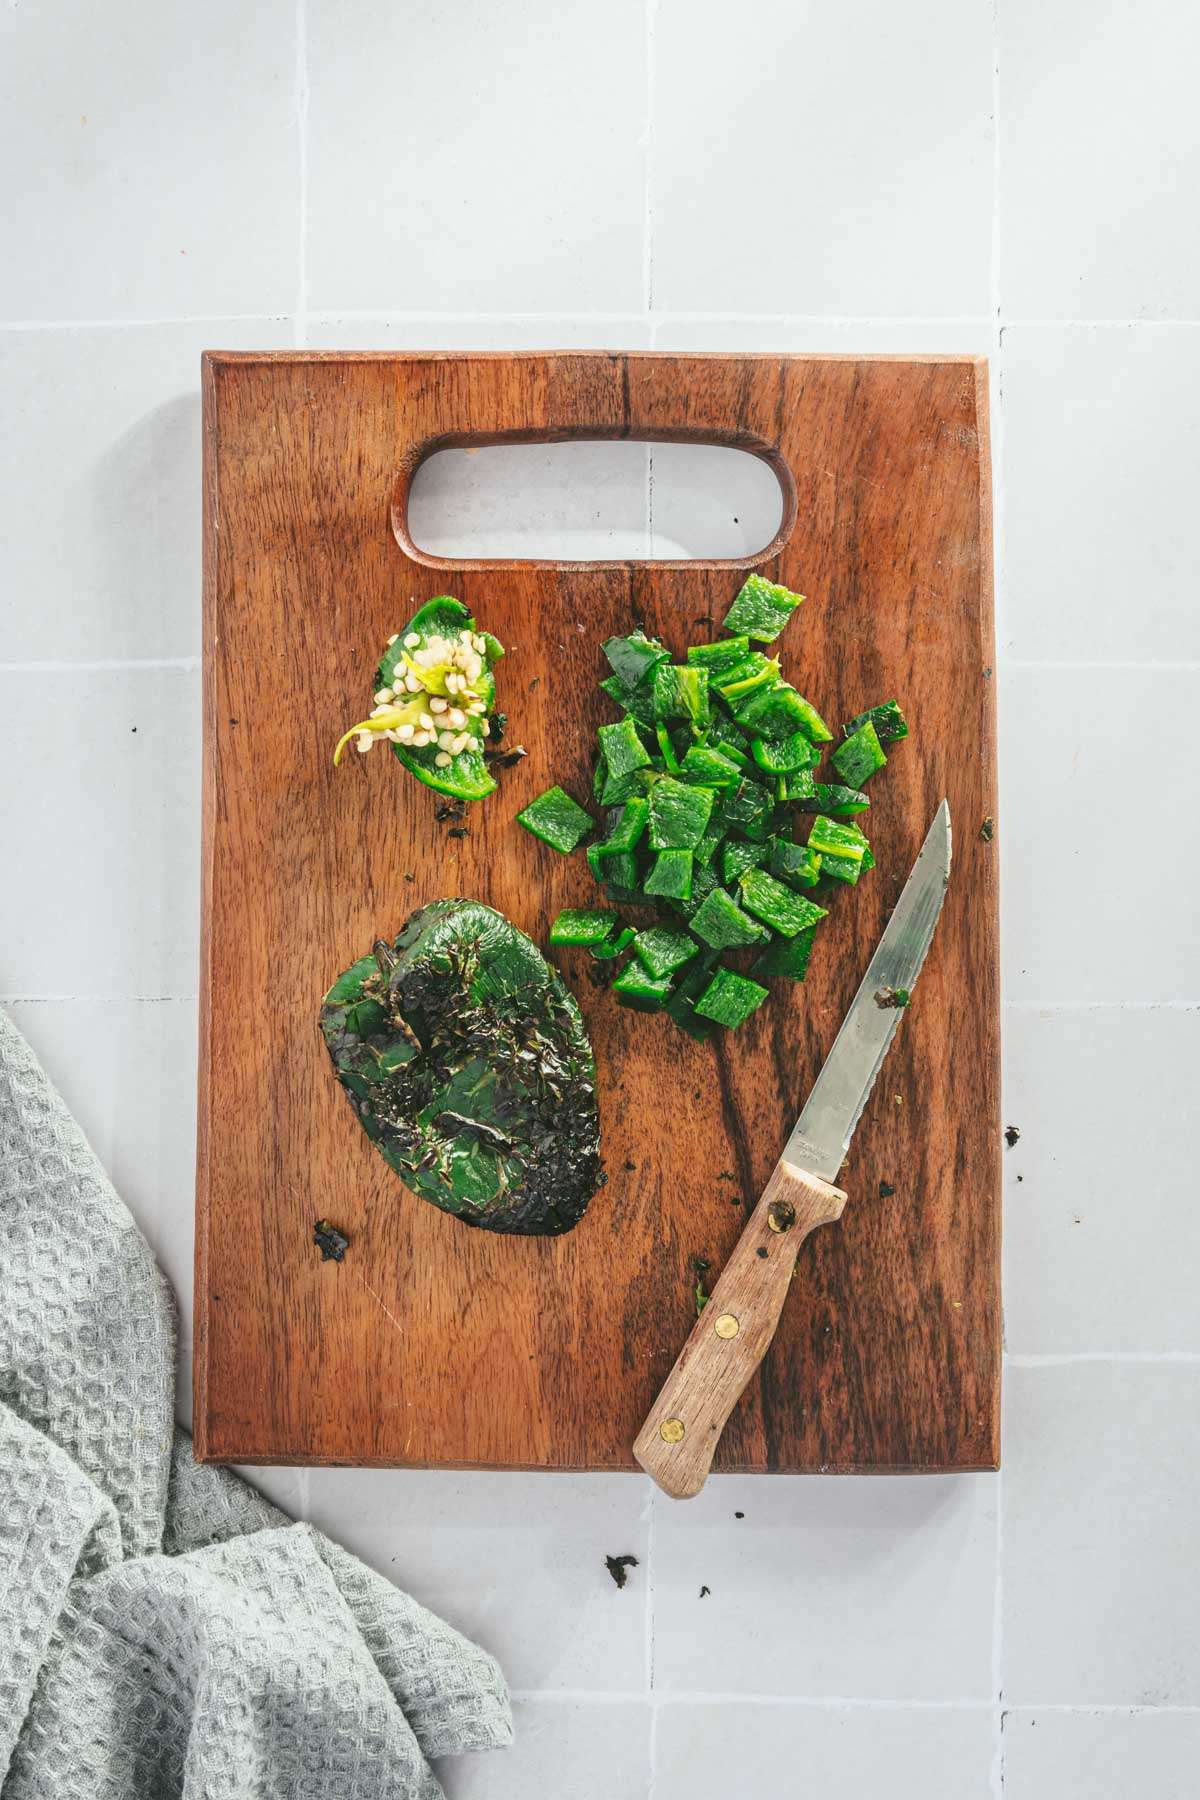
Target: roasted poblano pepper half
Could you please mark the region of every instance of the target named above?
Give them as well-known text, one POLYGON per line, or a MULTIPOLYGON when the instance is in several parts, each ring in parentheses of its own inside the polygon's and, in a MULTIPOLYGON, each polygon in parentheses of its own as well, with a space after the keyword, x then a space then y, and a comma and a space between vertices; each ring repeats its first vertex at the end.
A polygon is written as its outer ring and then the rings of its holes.
POLYGON ((500 914, 475 900, 439 900, 413 914, 393 943, 381 942, 343 974, 324 997, 320 1025, 337 1074, 369 1139, 412 1191, 468 1223, 505 1234, 559 1234, 576 1224, 603 1180, 593 1055, 576 1001, 531 941, 500 914))

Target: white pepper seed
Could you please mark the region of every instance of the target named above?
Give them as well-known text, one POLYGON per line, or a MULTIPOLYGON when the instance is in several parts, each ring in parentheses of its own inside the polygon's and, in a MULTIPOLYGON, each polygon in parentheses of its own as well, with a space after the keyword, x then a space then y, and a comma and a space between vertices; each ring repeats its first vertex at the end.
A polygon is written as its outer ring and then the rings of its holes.
POLYGON ((482 736, 487 738, 490 734, 490 719, 486 718, 482 718, 481 727, 482 736))
MULTIPOLYGON (((415 632, 410 632, 405 638, 405 647, 411 649, 417 648, 420 644, 420 635, 415 632)), ((397 639, 394 637, 388 641, 393 644, 397 639)))
POLYGON ((410 741, 414 735, 414 726, 410 723, 406 723, 398 726, 396 735, 398 740, 402 742, 410 741))
POLYGON ((389 648, 397 642, 399 634, 393 634, 387 639, 387 644, 389 648))
POLYGON ((430 713, 440 713, 446 711, 449 702, 444 698, 439 696, 435 696, 429 700, 430 713))
POLYGON ((440 750, 435 758, 435 765, 444 768, 449 766, 452 761, 451 755, 444 750, 440 750))
POLYGON ((373 739, 371 734, 367 733, 360 733, 356 740, 356 747, 359 753, 365 753, 370 750, 373 739))
POLYGON ((461 728, 466 722, 466 713, 457 707, 452 707, 447 713, 447 722, 453 727, 457 729, 461 728))
POLYGON ((421 712, 419 719, 419 723, 423 730, 432 732, 434 728, 434 722, 432 716, 427 712, 421 712))
POLYGON ((386 703, 391 701, 393 697, 393 692, 392 688, 388 686, 383 686, 374 696, 376 703, 386 703))

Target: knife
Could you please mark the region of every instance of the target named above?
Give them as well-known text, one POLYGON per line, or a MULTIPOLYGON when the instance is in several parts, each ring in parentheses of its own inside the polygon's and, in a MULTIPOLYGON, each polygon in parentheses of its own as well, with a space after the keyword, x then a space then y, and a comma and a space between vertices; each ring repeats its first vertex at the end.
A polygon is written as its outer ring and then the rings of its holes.
POLYGON ((948 802, 943 800, 865 975, 781 1157, 633 1446, 636 1460, 666 1493, 679 1499, 697 1494, 705 1483, 722 1430, 773 1339, 801 1246, 813 1228, 839 1219, 848 1195, 833 1184, 903 1014, 903 993, 914 986, 933 937, 951 870, 951 829, 948 802))

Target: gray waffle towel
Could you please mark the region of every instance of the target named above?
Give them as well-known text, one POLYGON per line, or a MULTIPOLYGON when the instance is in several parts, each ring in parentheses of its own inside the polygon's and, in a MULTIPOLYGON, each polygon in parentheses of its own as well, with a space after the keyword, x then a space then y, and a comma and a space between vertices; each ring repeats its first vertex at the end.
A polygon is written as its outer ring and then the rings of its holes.
POLYGON ((13 1024, 0 1013, 0 1788, 4 1800, 327 1800, 435 1800, 442 1792, 427 1759, 511 1741, 511 1714, 503 1678, 488 1655, 317 1532, 291 1521, 231 1473, 194 1463, 188 1437, 174 1427, 174 1312, 170 1288, 75 1122, 13 1024))

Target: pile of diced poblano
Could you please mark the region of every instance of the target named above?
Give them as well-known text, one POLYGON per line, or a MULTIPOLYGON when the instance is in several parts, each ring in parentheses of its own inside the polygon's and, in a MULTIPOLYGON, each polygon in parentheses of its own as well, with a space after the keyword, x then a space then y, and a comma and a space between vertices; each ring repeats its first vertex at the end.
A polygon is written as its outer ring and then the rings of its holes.
MULTIPOLYGON (((587 847, 586 857, 608 905, 562 910, 550 926, 551 945, 584 947, 615 970, 611 990, 626 1007, 664 1012, 694 1038, 741 1025, 768 996, 769 979, 803 980, 834 883, 853 884, 875 863, 868 840, 855 820, 870 806, 863 786, 887 761, 884 746, 907 735, 907 725, 896 700, 874 706, 844 725, 842 740, 830 753, 831 780, 820 779, 819 765, 834 735, 812 704, 781 676, 779 661, 754 645, 773 644, 804 597, 754 574, 747 579, 725 618, 720 641, 690 646, 679 664, 662 643, 637 630, 602 646, 612 672, 600 685, 621 712, 618 721, 600 727, 592 797, 606 811, 604 835, 587 847), (624 908, 654 908, 658 921, 640 927, 621 916, 624 908), (793 836, 797 813, 813 815, 804 843, 793 836)), ((587 810, 556 785, 516 815, 524 827, 558 852, 569 853, 598 828, 587 810)))

